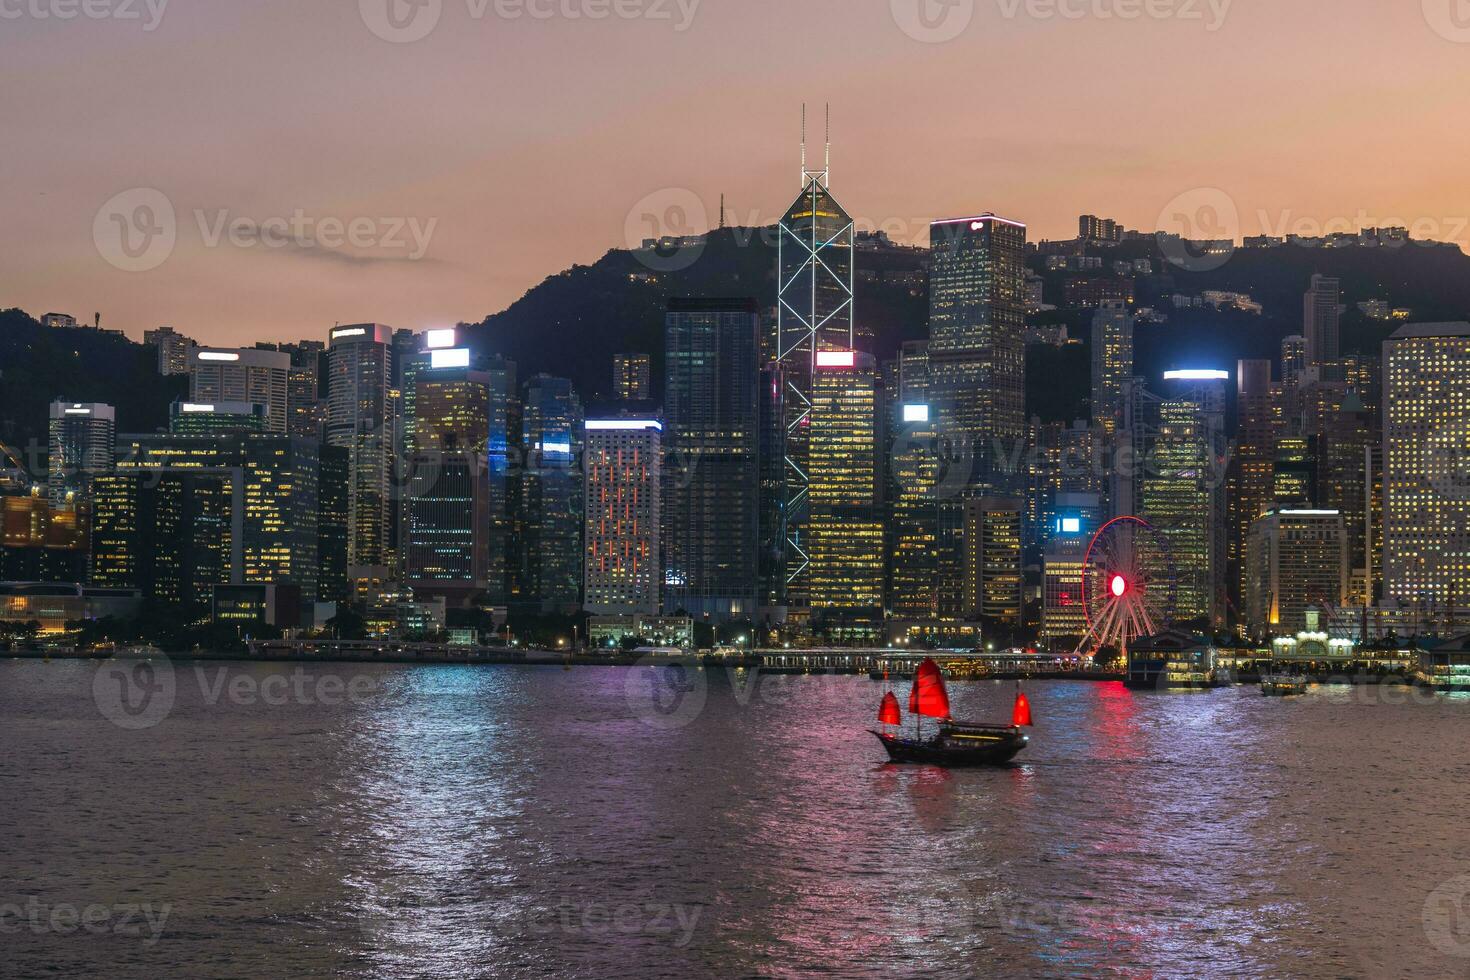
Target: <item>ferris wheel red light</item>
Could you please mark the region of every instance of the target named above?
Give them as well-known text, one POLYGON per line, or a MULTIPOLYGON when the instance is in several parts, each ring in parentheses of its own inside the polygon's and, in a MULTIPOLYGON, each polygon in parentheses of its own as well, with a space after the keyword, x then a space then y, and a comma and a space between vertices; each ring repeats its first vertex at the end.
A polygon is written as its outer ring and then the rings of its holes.
POLYGON ((1114 575, 1111 580, 1110 585, 1110 591, 1114 597, 1121 598, 1128 592, 1128 585, 1126 579, 1121 575, 1114 575))

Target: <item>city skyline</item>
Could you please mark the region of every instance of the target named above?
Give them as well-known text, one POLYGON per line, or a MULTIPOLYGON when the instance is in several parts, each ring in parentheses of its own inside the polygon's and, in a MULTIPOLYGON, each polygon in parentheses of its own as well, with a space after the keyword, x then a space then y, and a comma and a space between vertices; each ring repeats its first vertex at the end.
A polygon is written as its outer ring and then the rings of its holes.
POLYGON ((1105 208, 1127 227, 1162 228, 1176 212, 1195 214, 1219 193, 1234 208, 1233 237, 1337 226, 1422 223, 1420 237, 1466 241, 1454 166, 1470 139, 1444 120, 1456 83, 1470 74, 1452 29, 1419 9, 1313 4, 1266 10, 1240 4, 1194 5, 1202 19, 1044 16, 1043 5, 972 4, 967 27, 942 44, 915 39, 894 9, 817 2, 775 13, 762 4, 696 4, 686 26, 672 3, 668 19, 479 18, 447 3, 434 32, 410 44, 382 40, 357 8, 296 11, 287 31, 262 10, 230 10, 236 29, 211 43, 208 64, 193 43, 213 20, 208 9, 166 8, 158 23, 19 17, 1 77, 19 95, 0 115, 22 151, 12 158, 11 214, 14 229, 2 257, 15 279, 7 302, 31 310, 97 311, 132 338, 166 324, 213 346, 318 336, 333 323, 377 320, 416 331, 497 313, 545 277, 631 243, 646 214, 683 214, 660 231, 698 233, 717 224, 723 194, 730 224, 773 225, 796 187, 799 102, 833 103, 833 187, 861 228, 890 226, 897 240, 922 243, 933 217, 990 210, 1026 219, 1034 239, 1067 237, 1075 213, 1105 208), (144 187, 159 190, 175 212, 177 241, 165 262, 144 273, 109 266, 94 242, 94 221, 112 197, 144 187), (230 244, 228 221, 292 219, 298 212, 329 240, 320 220, 372 220, 369 248, 230 244), (123 49, 132 54, 126 78, 150 99, 151 115, 100 119, 87 104, 123 49), (555 52, 562 83, 532 105, 479 93, 509 90, 555 52), (1179 94, 1179 123, 1161 139, 1158 113, 1140 113, 1160 78, 1199 79, 1179 94), (816 25, 839 16, 846 45, 784 58, 816 25), (1084 84, 1101 44, 1107 58, 1147 70, 1112 73, 1101 99, 1084 84), (1425 147, 1404 168, 1383 168, 1371 146, 1425 147), (684 81, 670 88, 639 68, 648 53, 684 81), (1394 87, 1370 71, 1332 67, 1395 63, 1394 87), (71 132, 37 125, 62 114, 86 121, 71 132), (361 96, 344 100, 334 80, 352 76, 361 96), (937 71, 956 80, 953 92, 927 84, 937 71), (1322 165, 1323 146, 1358 147, 1322 165), (105 147, 113 167, 90 166, 96 147, 105 147), (553 187, 562 204, 551 213, 539 203, 553 187), (382 65, 382 80, 361 72, 362 63, 382 65))

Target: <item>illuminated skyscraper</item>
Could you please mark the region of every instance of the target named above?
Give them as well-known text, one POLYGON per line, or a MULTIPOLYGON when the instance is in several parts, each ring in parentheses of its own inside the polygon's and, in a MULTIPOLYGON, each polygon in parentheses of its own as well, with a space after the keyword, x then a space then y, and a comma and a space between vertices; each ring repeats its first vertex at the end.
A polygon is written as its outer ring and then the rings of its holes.
POLYGON ((1247 547, 1246 614, 1249 623, 1256 631, 1288 637, 1307 628, 1307 609, 1334 610, 1343 604, 1347 594, 1349 565, 1347 532, 1340 512, 1333 510, 1282 510, 1269 512, 1253 523, 1247 547))
POLYGON ((111 469, 115 442, 115 411, 113 406, 99 403, 79 403, 58 401, 50 404, 49 415, 48 495, 53 505, 66 503, 69 495, 85 496, 93 479, 111 469))
POLYGON ((520 490, 520 597, 546 611, 573 612, 580 606, 582 596, 584 500, 581 460, 583 452, 583 406, 570 380, 540 374, 528 380, 523 394, 522 440, 525 462, 520 490))
POLYGON ((228 476, 176 473, 145 474, 135 471, 103 475, 96 480, 92 521, 91 582, 95 586, 138 589, 145 598, 167 603, 191 604, 209 602, 212 585, 230 582, 231 485, 228 476))
MULTIPOLYGON (((977 217, 938 221, 931 225, 929 399, 946 463, 937 542, 940 581, 953 584, 964 581, 964 500, 996 493, 1010 495, 1023 491, 1026 475, 1000 461, 1025 457, 1014 451, 1026 437, 1024 385, 1025 367, 1025 225, 988 214, 977 217)), ((964 613, 957 588, 941 595, 941 616, 954 617, 964 613)))
POLYGON ((1231 595, 1237 609, 1243 608, 1245 589, 1245 551, 1251 525, 1272 506, 1275 450, 1277 423, 1273 407, 1272 367, 1269 359, 1238 361, 1237 384, 1238 431, 1236 449, 1231 465, 1229 495, 1230 530, 1227 545, 1227 561, 1230 572, 1231 595))
POLYGON ((1093 316, 1091 345, 1092 367, 1092 415, 1094 424, 1110 437, 1115 432, 1123 413, 1124 388, 1133 375, 1133 316, 1126 303, 1119 301, 1103 301, 1093 316))
POLYGON ((665 338, 663 567, 665 612, 683 610, 691 616, 719 622, 756 619, 759 540, 759 433, 757 349, 759 324, 758 304, 749 299, 674 299, 666 314, 665 338))
POLYGON ((1141 492, 1141 516, 1155 526, 1167 541, 1173 568, 1150 570, 1159 577, 1172 575, 1176 581, 1174 618, 1179 621, 1206 620, 1212 627, 1223 621, 1227 551, 1224 502, 1225 448, 1223 435, 1224 387, 1230 375, 1223 371, 1182 371, 1165 375, 1171 392, 1159 406, 1159 424, 1153 435, 1141 492))
POLYGON ((1300 335, 1291 335, 1284 338, 1281 343, 1281 374, 1283 385, 1295 385, 1307 366, 1307 339, 1300 335))
MULTIPOLYGON (((409 461, 406 508, 407 521, 404 554, 406 578, 416 597, 443 597, 453 605, 466 605, 488 589, 489 490, 487 457, 490 433, 490 375, 459 366, 435 368, 431 365, 416 376, 414 448, 409 461)), ((443 361, 458 363, 462 359, 444 356, 443 361)))
POLYGON ((390 527, 394 514, 392 491, 393 461, 398 420, 395 416, 396 390, 392 388, 392 328, 377 323, 342 326, 331 331, 328 353, 329 409, 326 442, 348 449, 350 480, 348 502, 348 560, 351 567, 386 567, 391 563, 390 527))
POLYGON ((646 353, 620 353, 614 355, 613 376, 614 393, 616 398, 623 401, 646 401, 652 398, 651 371, 651 357, 646 353))
POLYGON ((266 431, 285 434, 288 428, 288 382, 291 366, 290 355, 276 351, 251 348, 240 349, 194 348, 189 353, 190 402, 197 404, 207 404, 215 402, 249 402, 265 405, 266 431))
POLYGON ((176 402, 171 406, 169 432, 177 434, 203 434, 233 432, 264 432, 266 425, 266 407, 260 403, 220 401, 202 404, 190 402, 176 402))
POLYGON ((602 416, 585 420, 585 526, 584 607, 594 615, 657 615, 660 603, 660 535, 662 484, 662 423, 652 419, 602 416))
POLYGON ((1059 514, 1049 532, 1042 559, 1042 612, 1041 639, 1048 648, 1060 651, 1074 651, 1089 629, 1081 589, 1087 545, 1101 524, 1101 502, 1097 495, 1067 495, 1059 501, 1059 514))
POLYGON ((326 411, 319 393, 320 360, 326 345, 319 341, 302 341, 296 344, 283 345, 279 348, 291 358, 287 395, 288 417, 287 432, 295 438, 323 440, 326 411))
POLYGON ((810 510, 810 446, 812 399, 818 356, 823 351, 851 351, 854 345, 853 317, 855 225, 829 190, 830 141, 822 169, 807 168, 803 109, 802 192, 778 223, 777 322, 778 358, 783 364, 784 458, 786 462, 784 521, 787 532, 784 605, 799 607, 810 604, 808 575, 811 556, 806 527, 810 510))
POLYGON ((901 400, 895 404, 894 434, 889 462, 890 475, 888 536, 889 576, 888 610, 895 617, 932 620, 938 616, 939 590, 935 545, 937 532, 940 461, 933 413, 927 402, 908 400, 926 394, 923 385, 912 388, 900 382, 901 400))
POLYGON ((1340 308, 1341 300, 1339 280, 1319 275, 1312 275, 1309 289, 1304 295, 1303 333, 1306 339, 1305 361, 1307 367, 1325 367, 1336 363, 1340 353, 1340 308))
POLYGON ((307 600, 316 597, 318 577, 318 489, 319 459, 316 443, 273 433, 228 433, 201 435, 172 434, 127 436, 119 443, 116 472, 121 475, 142 475, 146 481, 174 476, 200 476, 218 479, 229 499, 229 522, 219 535, 222 556, 227 554, 230 584, 289 584, 299 586, 307 600))
POLYGON ((814 618, 834 627, 852 621, 880 621, 884 603, 884 531, 879 508, 878 462, 876 440, 880 390, 873 356, 851 351, 819 351, 812 386, 809 437, 810 512, 809 516, 810 604, 814 618))
POLYGON ((1465 461, 1470 460, 1470 322, 1412 324, 1399 329, 1384 345, 1384 589, 1386 597, 1436 613, 1458 610, 1461 614, 1470 603, 1470 469, 1465 461))
POLYGON ((318 484, 318 561, 319 571, 318 598, 323 601, 344 602, 350 598, 347 555, 348 531, 348 499, 350 478, 349 453, 345 447, 328 445, 318 442, 319 451, 318 484))
POLYGON ((967 452, 975 462, 971 485, 977 495, 985 489, 1013 485, 1018 474, 1001 472, 994 461, 992 440, 1011 447, 1025 438, 1024 270, 1026 226, 988 214, 979 217, 939 221, 931 225, 930 319, 929 357, 932 405, 936 408, 942 437, 956 442, 956 452, 967 452))
POLYGON ((965 549, 965 604, 967 617, 981 619, 1012 628, 1020 625, 1022 613, 1022 542, 1024 530, 1024 502, 1019 498, 982 497, 966 500, 964 537, 965 549))

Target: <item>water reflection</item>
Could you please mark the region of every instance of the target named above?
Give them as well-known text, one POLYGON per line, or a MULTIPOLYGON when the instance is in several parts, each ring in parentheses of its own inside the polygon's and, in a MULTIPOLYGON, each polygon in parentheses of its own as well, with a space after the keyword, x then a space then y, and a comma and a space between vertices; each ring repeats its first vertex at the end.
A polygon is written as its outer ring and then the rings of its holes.
MULTIPOLYGON (((183 683, 174 713, 154 730, 121 733, 95 711, 87 666, 26 664, 7 667, 0 719, 16 750, 0 757, 3 876, 18 892, 56 900, 125 893, 172 902, 171 927, 157 946, 65 943, 55 935, 8 934, 9 965, 27 976, 46 968, 124 977, 213 972, 382 976, 551 975, 669 977, 829 972, 846 976, 956 975, 1325 976, 1464 972, 1424 940, 1418 914, 1432 888, 1470 865, 1470 850, 1455 833, 1470 784, 1470 764, 1431 747, 1456 745, 1468 729, 1466 695, 1394 699, 1319 689, 1287 704, 1243 688, 1190 696, 1137 695, 1117 685, 1038 683, 1026 686, 1038 719, 1031 746, 1011 768, 959 771, 889 765, 868 729, 884 686, 864 678, 766 676, 712 670, 372 668, 374 697, 336 705, 206 704, 183 683)), ((992 720, 1008 716, 1014 685, 972 682, 952 689, 957 716, 992 720)))

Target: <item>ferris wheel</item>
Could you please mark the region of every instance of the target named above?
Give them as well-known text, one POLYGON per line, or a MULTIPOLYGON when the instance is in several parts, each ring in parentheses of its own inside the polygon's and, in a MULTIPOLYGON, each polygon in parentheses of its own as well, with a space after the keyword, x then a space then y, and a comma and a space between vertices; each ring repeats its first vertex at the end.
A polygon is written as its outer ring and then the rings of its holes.
POLYGON ((1165 536, 1151 524, 1138 517, 1126 516, 1114 519, 1099 529, 1090 541, 1083 560, 1081 591, 1088 627, 1077 652, 1093 658, 1104 648, 1116 649, 1126 656, 1130 644, 1139 638, 1159 632, 1172 621, 1176 606, 1177 574, 1165 536))

